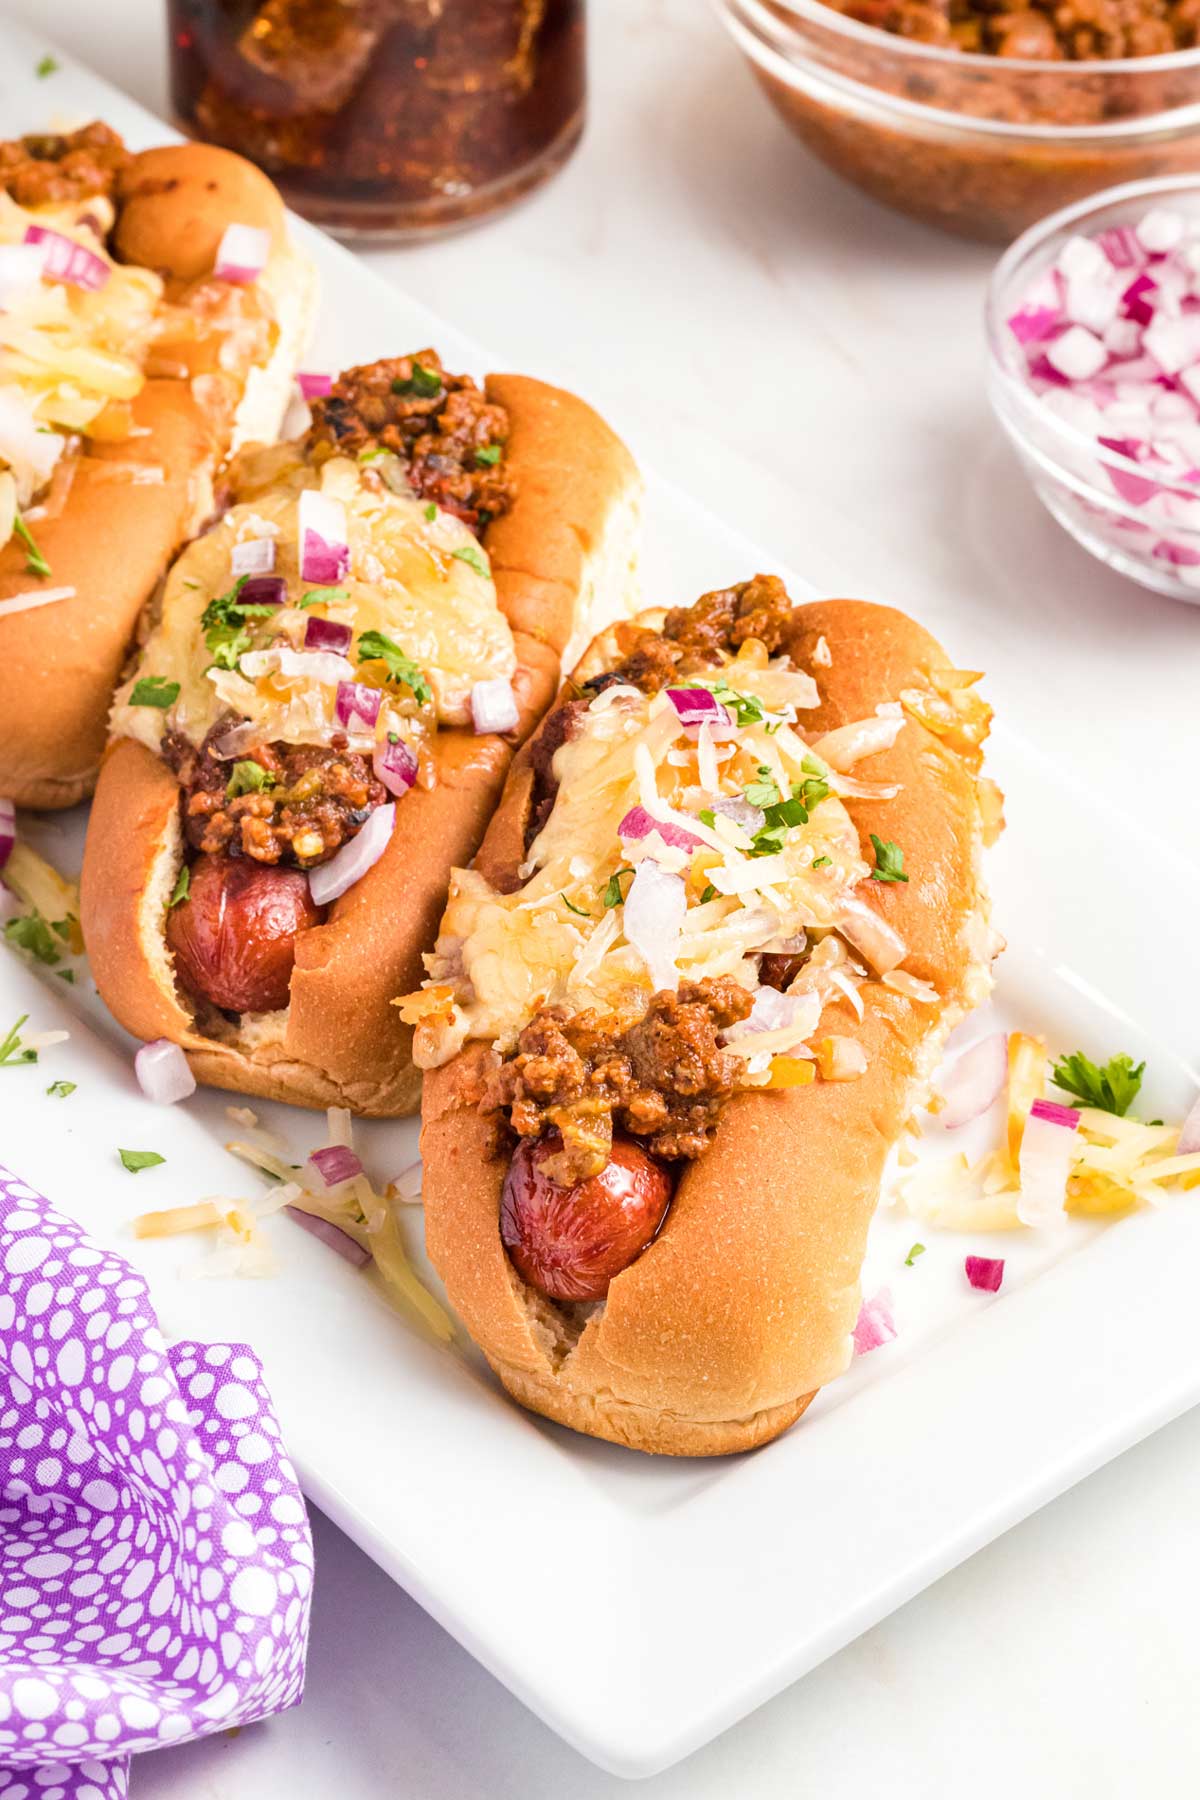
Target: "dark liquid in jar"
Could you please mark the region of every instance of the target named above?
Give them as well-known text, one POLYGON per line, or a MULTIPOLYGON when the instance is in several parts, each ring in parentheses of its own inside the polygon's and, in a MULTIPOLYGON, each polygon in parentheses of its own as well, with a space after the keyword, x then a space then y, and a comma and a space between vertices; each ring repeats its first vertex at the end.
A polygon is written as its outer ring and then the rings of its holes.
POLYGON ((168 0, 174 108, 187 131, 246 155, 272 174, 296 209, 334 228, 396 234, 435 230, 491 210, 537 184, 567 157, 582 127, 585 89, 584 0, 168 0))

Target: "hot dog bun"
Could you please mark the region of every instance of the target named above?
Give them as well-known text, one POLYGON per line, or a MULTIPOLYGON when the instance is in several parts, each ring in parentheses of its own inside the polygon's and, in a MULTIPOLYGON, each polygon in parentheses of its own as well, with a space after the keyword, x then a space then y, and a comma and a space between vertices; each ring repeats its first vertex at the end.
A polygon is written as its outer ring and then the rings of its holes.
MULTIPOLYGON (((980 873, 981 819, 977 783, 969 760, 909 715, 893 747, 872 759, 871 778, 901 785, 898 798, 845 803, 865 844, 872 830, 904 844, 910 880, 878 888, 870 899, 909 945, 905 968, 937 988, 936 1004, 915 1001, 870 979, 860 989, 861 1023, 845 1001, 826 1007, 818 1030, 856 1039, 867 1055, 866 1073, 857 1081, 735 1093, 724 1109, 711 1146, 684 1170, 660 1236, 612 1282, 603 1305, 582 1311, 553 1305, 520 1280, 502 1245, 496 1221, 511 1150, 473 1102, 485 1047, 477 1042, 425 1077, 422 1142, 427 1247, 453 1305, 510 1393, 525 1406, 573 1428, 641 1450, 680 1455, 726 1454, 768 1441, 799 1417, 819 1387, 846 1368, 860 1300, 859 1273, 886 1158, 929 1081, 947 1031, 988 990, 993 949, 980 873)), ((906 690, 929 690, 929 673, 950 667, 944 652, 926 632, 898 611, 858 601, 830 600, 796 608, 784 647, 796 665, 818 676, 822 705, 803 719, 807 739, 863 717, 906 690), (812 652, 823 638, 831 661, 815 667, 812 652)), ((497 887, 512 889, 523 850, 532 783, 532 745, 519 758, 475 866, 497 887)), ((587 674, 614 662, 599 645, 587 658, 587 674)))
POLYGON ((484 534, 500 609, 512 627, 518 669, 512 680, 521 719, 511 738, 442 727, 431 742, 436 784, 415 787, 397 804, 393 837, 380 860, 333 904, 324 923, 300 934, 288 1008, 232 1023, 209 1018, 203 1029, 176 981, 162 926, 182 857, 178 785, 168 767, 143 744, 118 739, 108 751, 93 807, 82 879, 82 921, 93 973, 108 1006, 139 1037, 168 1036, 183 1045, 198 1079, 230 1090, 317 1107, 339 1104, 368 1116, 395 1116, 417 1109, 420 1079, 411 1058, 412 1031, 390 1002, 421 979, 421 955, 433 942, 452 866, 470 860, 492 814, 517 742, 527 737, 554 698, 561 649, 577 626, 577 611, 593 603, 603 613, 630 612, 641 483, 627 449, 584 402, 532 379, 494 376, 488 393, 502 393, 512 429, 504 456, 517 490, 512 510, 484 534))
MULTIPOLYGON (((116 443, 85 439, 60 506, 35 523, 37 542, 53 573, 41 583, 27 571, 24 547, 13 537, 0 551, 0 601, 44 588, 74 588, 74 597, 0 616, 0 792, 24 806, 54 809, 73 805, 92 790, 103 750, 108 706, 138 622, 173 555, 214 509, 214 477, 231 451, 251 440, 272 440, 278 432, 315 306, 315 272, 288 240, 283 202, 266 176, 230 151, 194 143, 155 148, 133 158, 118 187, 109 245, 116 258, 164 277, 164 302, 189 307, 189 290, 209 277, 225 227, 239 222, 269 231, 272 252, 254 290, 271 320, 269 355, 242 372, 149 378, 132 403, 134 435, 116 443)), ((200 314, 201 355, 206 325, 200 314)))

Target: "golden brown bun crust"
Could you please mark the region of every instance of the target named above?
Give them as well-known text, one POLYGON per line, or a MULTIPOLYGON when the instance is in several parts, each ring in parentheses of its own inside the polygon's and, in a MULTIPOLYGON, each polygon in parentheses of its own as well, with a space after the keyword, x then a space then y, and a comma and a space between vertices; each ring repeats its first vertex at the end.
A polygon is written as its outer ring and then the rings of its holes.
MULTIPOLYGON (((79 459, 63 512, 36 524, 36 539, 53 572, 42 586, 74 586, 76 597, 0 617, 0 790, 23 806, 59 808, 75 804, 91 790, 104 744, 107 711, 136 622, 185 533, 196 472, 212 463, 216 453, 205 418, 185 386, 177 381, 150 380, 132 403, 135 424, 151 434, 118 444, 98 445, 79 459), (162 468, 163 481, 140 483, 133 478, 140 468, 162 468)), ((39 582, 26 571, 24 549, 14 537, 0 551, 0 598, 38 589, 39 582)))
MULTIPOLYGON (((315 1107, 340 1104, 366 1116, 397 1116, 417 1111, 421 1079, 411 1061, 412 1033, 391 1001, 417 986, 445 904, 451 868, 469 862, 494 812, 513 753, 512 740, 442 729, 433 744, 437 786, 413 789, 397 804, 394 834, 380 861, 332 907, 325 923, 299 935, 289 1008, 272 1029, 230 1034, 228 1041, 202 1036, 171 986, 171 971, 161 939, 163 869, 172 854, 169 818, 178 808, 175 778, 153 754, 127 743, 114 745, 102 771, 89 833, 82 887, 83 928, 101 993, 116 1016, 139 1036, 147 1024, 184 1045, 197 1078, 215 1086, 315 1107), (119 875, 109 850, 110 831, 123 848, 119 875)), ((494 566, 500 603, 513 626, 518 669, 513 681, 520 717, 514 740, 526 738, 551 703, 559 680, 559 650, 577 624, 575 609, 587 582, 587 548, 601 540, 607 518, 638 478, 627 453, 588 406, 538 382, 503 376, 502 384, 513 427, 506 459, 519 489, 505 541, 523 566, 497 567, 491 530, 484 539, 494 566), (576 469, 559 494, 548 472, 567 463, 563 431, 574 421, 576 469), (536 602, 548 592, 555 601, 543 619, 536 602)))
MULTIPOLYGON (((820 1029, 858 1040, 869 1060, 861 1080, 734 1096, 704 1157, 686 1167, 662 1232, 647 1251, 614 1281, 604 1306, 579 1329, 524 1287, 504 1252, 496 1222, 509 1154, 471 1103, 479 1044, 425 1077, 422 1140, 427 1247, 455 1308, 507 1387, 521 1403, 581 1430, 638 1448, 673 1454, 721 1454, 765 1442, 797 1418, 817 1387, 844 1368, 860 1302, 859 1272, 886 1158, 909 1112, 922 1047, 939 1022, 966 1004, 977 960, 967 923, 979 910, 978 809, 974 779, 960 758, 910 718, 890 752, 871 760, 871 777, 903 784, 894 802, 847 802, 863 839, 872 829, 904 846, 910 882, 874 899, 911 945, 907 967, 937 985, 939 1005, 920 1005, 872 980, 863 986, 861 1024, 846 1001, 827 1007, 820 1029)), ((832 654, 832 667, 815 669, 825 698, 803 724, 808 737, 865 715, 947 662, 938 644, 903 614, 862 602, 833 600, 798 608, 790 647, 799 666, 811 667, 810 649, 822 635, 832 654)), ((493 882, 511 875, 522 852, 529 783, 520 758, 477 862, 493 882)))
MULTIPOLYGON (((229 446, 215 435, 187 380, 149 379, 132 404, 137 436, 120 443, 89 443, 80 455, 60 514, 37 522, 35 536, 53 572, 43 586, 76 588, 75 598, 0 617, 0 792, 31 808, 61 808, 75 804, 92 790, 104 744, 108 708, 141 612, 209 496, 208 482, 229 446), (162 471, 162 480, 134 482, 131 471, 162 471)), ((210 273, 222 232, 233 221, 266 227, 275 246, 285 241, 285 214, 279 194, 261 171, 228 151, 191 143, 146 151, 137 156, 123 179, 112 238, 113 254, 181 282, 210 273)), ((24 549, 14 538, 0 550, 0 599, 38 588, 39 582, 26 571, 24 549)))
POLYGON ((121 181, 113 240, 118 259, 187 282, 211 274, 224 230, 233 222, 268 230, 275 248, 283 244, 286 230, 283 200, 267 176, 251 163, 227 150, 198 142, 157 147, 137 155, 121 181))

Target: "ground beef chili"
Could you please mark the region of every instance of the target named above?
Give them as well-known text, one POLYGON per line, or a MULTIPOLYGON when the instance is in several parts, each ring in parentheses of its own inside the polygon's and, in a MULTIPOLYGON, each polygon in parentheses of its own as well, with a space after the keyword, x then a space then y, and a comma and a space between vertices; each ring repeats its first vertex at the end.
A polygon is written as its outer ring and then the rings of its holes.
POLYGON ((374 775, 370 760, 334 742, 329 746, 253 745, 238 759, 218 758, 213 746, 232 723, 227 719, 212 729, 198 752, 180 734, 168 734, 163 743, 163 757, 175 771, 181 784, 184 831, 189 845, 200 853, 246 857, 263 864, 285 864, 307 869, 326 861, 359 831, 373 809, 388 799, 387 791, 374 775), (249 784, 236 778, 239 767, 264 770, 269 785, 230 795, 229 787, 249 784))
POLYGON ((507 1109, 513 1130, 521 1137, 537 1137, 554 1127, 562 1134, 563 1150, 546 1173, 567 1185, 601 1172, 608 1158, 614 1124, 640 1139, 652 1155, 663 1160, 695 1159, 707 1148, 723 1105, 737 1086, 745 1062, 721 1047, 720 1033, 749 1014, 753 997, 731 977, 715 977, 654 994, 643 1017, 626 1029, 593 1010, 571 1016, 563 1006, 544 1007, 520 1033, 515 1054, 489 1073, 484 1099, 490 1109, 507 1109))
POLYGON ((1119 59, 1164 54, 1200 46, 1200 0, 1028 0, 1028 4, 1005 5, 1002 0, 829 0, 836 10, 863 23, 917 41, 1000 57, 1079 61, 1119 59))
POLYGON ((98 196, 112 197, 120 175, 132 160, 120 137, 104 123, 94 122, 66 135, 33 135, 0 143, 0 185, 18 205, 29 208, 68 203, 98 196))
POLYGON ((433 349, 346 370, 335 382, 330 395, 314 402, 309 451, 318 462, 333 454, 356 456, 375 447, 389 450, 401 461, 406 477, 417 495, 458 516, 479 535, 490 521, 509 511, 513 498, 512 485, 503 470, 503 450, 510 431, 506 409, 489 402, 471 377, 447 373, 433 349))

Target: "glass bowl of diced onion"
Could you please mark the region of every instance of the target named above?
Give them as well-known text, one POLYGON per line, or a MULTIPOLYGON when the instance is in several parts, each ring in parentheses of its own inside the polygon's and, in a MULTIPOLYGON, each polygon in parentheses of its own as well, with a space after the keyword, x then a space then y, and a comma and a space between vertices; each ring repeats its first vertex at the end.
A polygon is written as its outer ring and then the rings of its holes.
POLYGON ((1037 493, 1054 518, 1093 555, 1147 588, 1200 605, 1200 179, 1191 176, 1127 184, 1056 213, 1020 237, 995 268, 987 303, 990 400, 1037 493))

